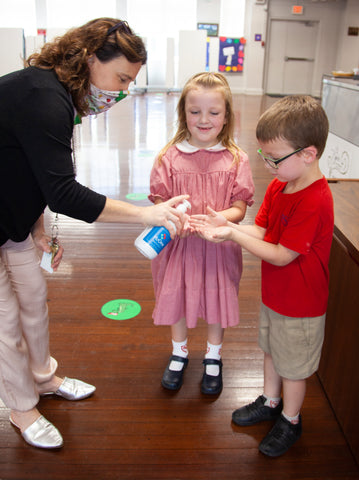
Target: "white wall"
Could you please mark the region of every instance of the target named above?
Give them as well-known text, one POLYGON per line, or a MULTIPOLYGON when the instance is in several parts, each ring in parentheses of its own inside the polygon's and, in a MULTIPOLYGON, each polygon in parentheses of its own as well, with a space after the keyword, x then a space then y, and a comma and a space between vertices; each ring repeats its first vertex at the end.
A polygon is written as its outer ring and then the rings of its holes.
MULTIPOLYGON (((236 73, 226 74, 233 93, 258 94, 264 94, 266 61, 266 54, 270 39, 266 37, 268 25, 272 18, 281 19, 294 19, 290 8, 296 3, 304 6, 304 14, 295 18, 305 20, 315 20, 319 22, 319 30, 317 62, 314 68, 314 85, 315 95, 320 96, 322 75, 335 70, 349 71, 359 66, 359 37, 347 36, 348 26, 359 26, 359 0, 301 0, 296 2, 288 0, 266 0, 265 4, 257 4, 255 0, 246 0, 244 35, 247 41, 245 48, 244 68, 242 73, 236 73), (261 34, 265 45, 255 41, 255 34, 261 34)), ((231 15, 230 11, 226 11, 225 15, 231 15)), ((212 23, 219 23, 214 20, 212 16, 212 23)), ((207 0, 198 0, 205 3, 207 0)))
MULTIPOLYGON (((152 91, 166 90, 168 85, 167 83, 169 79, 166 62, 170 61, 167 47, 170 43, 167 42, 168 37, 174 39, 175 53, 173 60, 175 68, 175 73, 174 77, 176 80, 178 69, 177 67, 181 60, 178 58, 179 40, 179 31, 183 31, 187 30, 196 31, 197 26, 196 19, 196 0, 127 0, 127 15, 124 17, 137 34, 143 37, 146 37, 148 54, 147 67, 148 89, 152 91)), ((188 57, 188 51, 184 54, 188 57)))
POLYGON ((201 71, 205 71, 206 63, 206 37, 207 39, 206 31, 202 30, 197 30, 193 31, 179 31, 179 55, 178 78, 178 84, 179 88, 182 88, 188 79, 193 75, 201 71))
MULTIPOLYGON (((267 26, 271 18, 280 18, 284 19, 293 18, 290 11, 295 0, 266 0, 265 4, 257 4, 255 0, 245 0, 245 16, 240 14, 240 0, 191 0, 192 10, 190 15, 194 30, 197 22, 219 23, 220 35, 237 37, 244 36, 247 41, 245 48, 244 69, 242 73, 230 73, 226 74, 233 93, 262 94, 264 82, 266 62, 266 53, 269 40, 266 36, 267 26), (255 34, 261 34, 265 45, 260 42, 256 42, 254 38, 255 34)), ((359 65, 359 37, 347 36, 348 26, 359 26, 359 0, 300 0, 296 2, 304 6, 304 12, 303 19, 318 20, 320 25, 317 61, 314 72, 317 92, 319 91, 322 73, 329 73, 333 70, 348 70, 359 65)), ((106 5, 114 4, 115 14, 118 18, 126 18, 134 1, 128 0, 105 0, 106 5)), ((15 63, 8 64, 9 53, 6 50, 1 59, 1 63, 6 72, 22 67, 19 54, 15 52, 12 59, 15 63)), ((36 7, 37 27, 49 28, 50 25, 43 25, 44 21, 43 9, 46 10, 47 0, 34 0, 36 7)), ((167 10, 161 12, 161 19, 164 29, 173 24, 177 16, 170 15, 167 10)), ((130 25, 137 30, 145 20, 149 24, 148 18, 144 18, 136 12, 133 22, 130 18, 130 25)), ((168 72, 164 64, 163 90, 170 88, 168 72)), ((172 77, 177 85, 177 65, 181 62, 175 53, 175 73, 172 77)), ((211 61, 211 69, 215 68, 217 51, 212 50, 211 61)), ((0 21, 0 27, 6 27, 1 22, 6 16, 6 10, 2 10, 0 21)), ((2 44, 4 48, 13 42, 7 38, 2 44)), ((187 50, 183 61, 186 62, 190 55, 187 50)), ((149 58, 153 48, 148 44, 149 58)), ((175 42, 175 50, 177 53, 178 46, 175 42)), ((9 0, 0 0, 0 4, 4 2, 9 0)), ((148 69, 152 66, 149 60, 148 69)), ((166 38, 170 37, 166 30, 166 38)), ((150 71, 147 77, 151 79, 150 71)), ((165 57, 162 63, 167 61, 165 57)), ((141 31, 137 32, 142 35, 141 31)))
POLYGON ((221 10, 221 0, 197 0, 197 22, 204 23, 219 23, 220 14, 221 10))
MULTIPOLYGON (((244 36, 247 42, 245 48, 244 68, 242 73, 231 73, 225 74, 234 93, 257 94, 264 93, 265 82, 266 54, 270 40, 267 36, 268 24, 272 18, 289 20, 294 18, 290 8, 296 3, 304 6, 304 14, 295 18, 303 20, 315 20, 319 22, 319 35, 317 49, 317 61, 314 67, 314 87, 315 95, 320 96, 322 74, 338 69, 353 68, 359 64, 359 37, 347 37, 347 26, 359 26, 359 0, 301 0, 297 2, 288 0, 268 0, 263 4, 257 4, 255 0, 246 0, 244 24, 244 36), (264 45, 259 41, 255 41, 255 34, 261 34, 264 45)), ((230 17, 232 15, 231 4, 232 0, 222 0, 222 16, 230 17)), ((209 11, 211 23, 221 23, 219 17, 215 20, 213 4, 209 11)), ((210 5, 218 0, 198 0, 198 15, 200 11, 199 7, 206 4, 210 5)), ((220 33, 227 36, 235 36, 234 32, 222 31, 220 26, 220 33)))
POLYGON ((39 35, 35 36, 26 36, 25 39, 25 58, 27 58, 32 54, 36 52, 36 53, 40 51, 44 43, 44 36, 42 35, 39 35))
POLYGON ((336 70, 341 70, 347 72, 359 67, 359 36, 348 36, 348 27, 359 27, 359 0, 348 0, 340 26, 338 38, 339 40, 338 50, 335 64, 336 70))
MULTIPOLYGON (((313 95, 320 96, 322 75, 331 72, 336 69, 336 62, 339 45, 342 35, 342 31, 340 27, 342 18, 345 14, 347 4, 346 0, 332 0, 322 1, 302 0, 297 4, 304 5, 304 15, 292 15, 291 8, 294 3, 286 0, 270 0, 268 12, 268 23, 271 19, 294 20, 292 19, 301 20, 315 21, 319 22, 319 31, 317 43, 317 49, 316 62, 314 66, 313 81, 313 95)), ((353 56, 353 51, 349 54, 353 56)))
POLYGON ((22 68, 24 67, 25 50, 24 37, 24 31, 20 28, 0 28, 0 76, 22 68))
POLYGON ((244 36, 247 42, 244 49, 244 63, 243 72, 226 74, 227 79, 229 83, 233 93, 258 94, 263 94, 263 83, 264 61, 265 49, 262 45, 262 42, 255 41, 255 34, 261 34, 263 43, 266 41, 267 9, 266 5, 255 4, 255 0, 246 0, 244 28, 244 36))

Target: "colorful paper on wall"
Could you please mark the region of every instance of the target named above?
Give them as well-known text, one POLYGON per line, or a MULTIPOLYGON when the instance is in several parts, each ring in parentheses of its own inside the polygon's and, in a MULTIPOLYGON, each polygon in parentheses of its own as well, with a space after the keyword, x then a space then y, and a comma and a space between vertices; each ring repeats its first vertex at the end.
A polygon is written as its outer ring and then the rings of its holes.
POLYGON ((219 72, 243 72, 244 56, 244 47, 246 43, 245 37, 237 38, 220 37, 219 62, 219 72))

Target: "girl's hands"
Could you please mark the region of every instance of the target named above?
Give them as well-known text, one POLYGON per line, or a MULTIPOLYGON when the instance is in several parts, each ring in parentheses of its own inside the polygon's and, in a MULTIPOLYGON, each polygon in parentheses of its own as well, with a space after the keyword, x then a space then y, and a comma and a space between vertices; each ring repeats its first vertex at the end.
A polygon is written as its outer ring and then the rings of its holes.
POLYGON ((183 228, 179 231, 177 231, 177 235, 181 238, 185 238, 189 237, 192 233, 192 230, 190 226, 190 217, 188 214, 184 214, 184 221, 182 227, 183 228))
POLYGON ((188 195, 182 195, 171 199, 165 202, 160 202, 155 205, 145 209, 146 215, 143 220, 145 224, 154 225, 163 225, 169 230, 172 240, 177 235, 182 239, 194 234, 209 241, 217 243, 221 242, 225 240, 230 240, 233 230, 226 218, 222 214, 218 213, 209 207, 207 207, 208 215, 192 215, 184 214, 173 208, 178 205, 183 199, 188 198, 188 195), (169 222, 173 222, 177 231, 175 231, 169 222))
POLYGON ((204 239, 215 243, 219 243, 226 240, 231 240, 232 231, 232 227, 230 227, 226 218, 209 207, 207 207, 208 213, 207 215, 192 215, 189 220, 189 224, 192 231, 196 232, 200 237, 204 239))

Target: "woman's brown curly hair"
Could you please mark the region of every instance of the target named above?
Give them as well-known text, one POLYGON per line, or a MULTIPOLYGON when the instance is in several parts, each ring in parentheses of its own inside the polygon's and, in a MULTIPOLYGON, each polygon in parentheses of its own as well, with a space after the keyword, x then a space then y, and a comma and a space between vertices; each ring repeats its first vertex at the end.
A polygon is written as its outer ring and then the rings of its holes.
POLYGON ((88 108, 85 99, 90 87, 90 73, 88 63, 89 57, 95 54, 101 62, 107 62, 124 55, 129 62, 145 64, 147 59, 147 53, 142 39, 133 33, 127 22, 111 18, 97 18, 80 27, 71 29, 63 35, 44 45, 39 53, 32 54, 27 60, 27 66, 33 66, 46 69, 54 69, 61 83, 63 83, 71 95, 76 109, 80 115, 88 114, 88 108))

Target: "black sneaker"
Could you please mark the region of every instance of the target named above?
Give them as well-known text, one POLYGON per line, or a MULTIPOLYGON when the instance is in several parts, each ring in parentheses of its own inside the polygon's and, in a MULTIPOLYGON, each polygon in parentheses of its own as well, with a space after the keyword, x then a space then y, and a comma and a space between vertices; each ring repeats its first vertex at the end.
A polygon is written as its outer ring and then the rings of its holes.
POLYGON ((277 421, 269 433, 262 441, 259 446, 259 450, 264 454, 271 457, 277 457, 285 453, 300 437, 302 433, 302 426, 301 415, 299 418, 299 424, 292 424, 281 414, 277 421))
POLYGON ((262 421, 276 420, 280 415, 282 411, 283 406, 282 398, 277 407, 272 408, 264 405, 266 399, 262 394, 252 403, 244 406, 234 411, 232 415, 232 419, 235 424, 243 426, 247 426, 255 424, 262 421))

